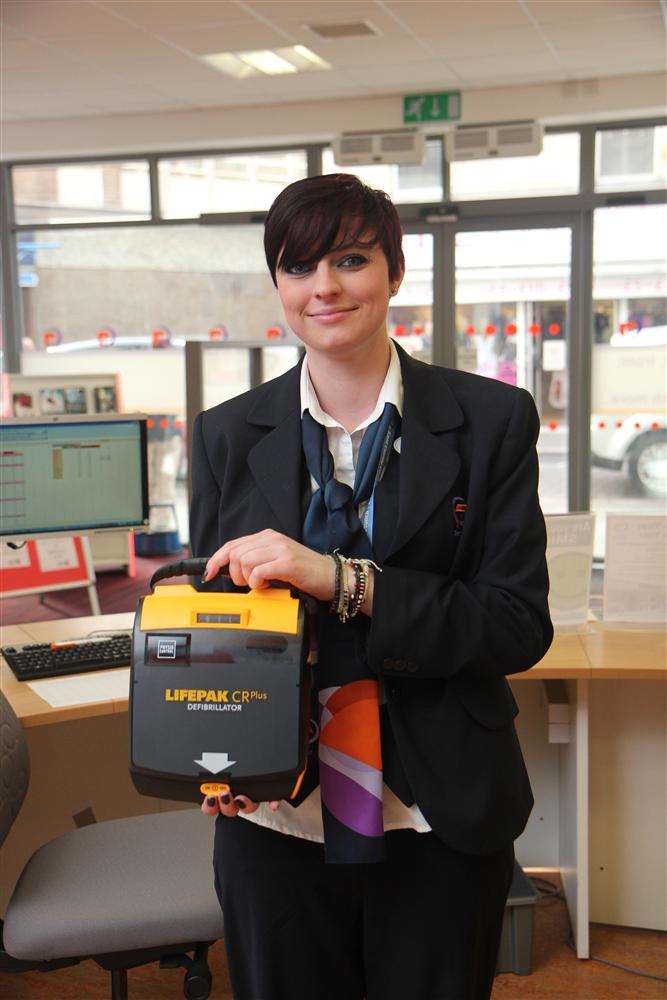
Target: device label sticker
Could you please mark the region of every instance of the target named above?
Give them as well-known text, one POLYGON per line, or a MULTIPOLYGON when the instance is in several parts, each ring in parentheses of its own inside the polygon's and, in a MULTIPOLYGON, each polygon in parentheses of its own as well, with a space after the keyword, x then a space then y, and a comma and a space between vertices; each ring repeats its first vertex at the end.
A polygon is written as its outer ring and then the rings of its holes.
POLYGON ((167 666, 189 666, 189 648, 188 637, 183 635, 170 635, 147 635, 146 656, 146 662, 149 664, 167 666))

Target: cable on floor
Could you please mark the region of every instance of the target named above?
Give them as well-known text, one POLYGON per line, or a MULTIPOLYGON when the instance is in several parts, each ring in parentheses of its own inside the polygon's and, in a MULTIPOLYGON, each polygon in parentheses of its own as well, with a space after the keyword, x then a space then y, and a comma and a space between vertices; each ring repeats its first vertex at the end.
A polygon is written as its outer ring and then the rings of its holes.
MULTIPOLYGON (((663 982, 667 982, 667 977, 654 974, 605 959, 595 955, 590 955, 590 960, 596 961, 629 973, 635 975, 663 982)), ((530 877, 530 880, 540 894, 541 899, 564 899, 564 895, 554 883, 542 878, 530 877), (550 887, 547 889, 542 889, 538 883, 550 887)), ((571 929, 566 943, 576 954, 576 947, 571 929)))

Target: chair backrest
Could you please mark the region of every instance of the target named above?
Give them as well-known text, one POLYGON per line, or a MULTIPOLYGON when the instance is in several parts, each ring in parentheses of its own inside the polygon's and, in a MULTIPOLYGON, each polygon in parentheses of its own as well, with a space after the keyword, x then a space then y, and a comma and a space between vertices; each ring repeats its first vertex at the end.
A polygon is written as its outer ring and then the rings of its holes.
POLYGON ((0 690, 0 847, 3 844, 23 803, 29 785, 30 765, 28 748, 24 730, 4 694, 0 690))

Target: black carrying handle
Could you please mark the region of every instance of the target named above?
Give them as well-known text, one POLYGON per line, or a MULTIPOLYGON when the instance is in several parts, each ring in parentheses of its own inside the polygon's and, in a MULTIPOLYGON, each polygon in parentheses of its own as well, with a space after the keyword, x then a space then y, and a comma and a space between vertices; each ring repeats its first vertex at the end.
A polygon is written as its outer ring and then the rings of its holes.
POLYGON ((149 584, 151 592, 159 581, 169 578, 185 575, 202 577, 206 568, 208 561, 206 558, 197 558, 184 560, 167 564, 159 568, 151 577, 149 584))
MULTIPOLYGON (((157 582, 166 579, 185 575, 202 578, 208 562, 208 558, 193 558, 167 564, 161 567, 151 576, 149 584, 151 594, 157 582)), ((305 601, 309 606, 315 600, 311 596, 289 585, 290 595, 294 598, 305 601)), ((231 579, 226 567, 219 570, 218 574, 231 579)), ((279 581, 268 583, 272 586, 285 588, 287 585, 279 581)))

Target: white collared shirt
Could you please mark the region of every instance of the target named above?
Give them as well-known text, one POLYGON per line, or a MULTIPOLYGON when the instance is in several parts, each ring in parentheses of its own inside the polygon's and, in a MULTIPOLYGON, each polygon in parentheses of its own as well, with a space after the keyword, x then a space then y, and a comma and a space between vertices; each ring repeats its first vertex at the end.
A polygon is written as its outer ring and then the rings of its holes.
MULTIPOLYGON (((353 487, 357 460, 362 437, 365 429, 382 414, 386 402, 393 403, 402 417, 403 409, 403 389, 400 360, 392 339, 390 338, 391 357, 389 366, 373 412, 356 428, 350 433, 321 408, 309 375, 306 356, 302 364, 300 385, 301 415, 307 407, 313 419, 325 426, 336 479, 353 487)), ((249 815, 240 811, 238 816, 283 833, 322 843, 324 839, 321 812, 320 790, 318 785, 296 810, 284 802, 274 814, 265 803, 261 803, 256 811, 249 815)), ((408 828, 421 832, 429 832, 431 828, 416 804, 408 808, 384 783, 383 788, 383 810, 384 830, 408 828)), ((380 678, 380 705, 386 700, 380 678)), ((311 486, 314 493, 319 487, 311 475, 311 486)), ((366 505, 359 505, 358 512, 361 519, 366 505)), ((400 438, 394 445, 400 453, 400 438)))

